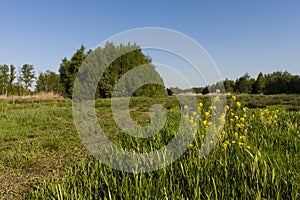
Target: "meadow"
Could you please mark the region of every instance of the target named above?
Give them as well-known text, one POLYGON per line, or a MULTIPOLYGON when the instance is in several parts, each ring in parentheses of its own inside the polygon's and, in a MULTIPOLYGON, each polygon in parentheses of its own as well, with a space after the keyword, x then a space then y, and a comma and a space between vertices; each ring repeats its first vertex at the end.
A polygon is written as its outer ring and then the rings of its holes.
POLYGON ((113 169, 101 163, 90 155, 81 142, 76 130, 72 114, 72 103, 70 99, 48 100, 27 99, 12 101, 8 99, 1 100, 0 123, 0 199, 156 199, 300 199, 300 194, 300 95, 241 95, 227 97, 226 115, 221 116, 219 120, 226 123, 218 138, 218 142, 214 149, 203 158, 199 158, 199 152, 207 130, 211 124, 210 120, 214 107, 210 106, 209 97, 205 96, 198 97, 199 102, 197 112, 189 112, 187 107, 182 112, 175 97, 159 98, 146 98, 140 97, 132 98, 130 102, 130 116, 141 125, 149 124, 149 118, 148 110, 152 104, 162 104, 168 113, 166 123, 162 130, 151 138, 145 140, 131 137, 121 132, 114 121, 111 109, 111 103, 109 99, 100 99, 96 101, 96 112, 100 125, 109 138, 121 147, 134 152, 145 152, 158 149, 169 142, 176 134, 181 118, 192 125, 194 141, 180 158, 167 167, 152 172, 142 173, 127 173, 113 169))

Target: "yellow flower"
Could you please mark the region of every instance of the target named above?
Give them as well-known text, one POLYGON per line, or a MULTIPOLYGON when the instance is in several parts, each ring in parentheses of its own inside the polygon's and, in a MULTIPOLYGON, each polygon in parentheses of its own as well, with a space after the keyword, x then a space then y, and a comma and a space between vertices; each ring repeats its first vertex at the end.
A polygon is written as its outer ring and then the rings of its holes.
POLYGON ((210 112, 208 110, 206 113, 205 111, 205 116, 208 117, 210 116, 210 112))
POLYGON ((245 112, 249 109, 246 107, 244 107, 243 110, 245 112))
POLYGON ((216 110, 217 109, 216 106, 209 106, 209 110, 216 110))
POLYGON ((226 133, 223 129, 222 134, 223 137, 224 135, 225 137, 226 133))
POLYGON ((235 118, 237 120, 240 118, 236 115, 235 118))
POLYGON ((237 107, 241 107, 241 103, 240 102, 236 102, 237 107))
POLYGON ((188 106, 186 105, 184 105, 184 110, 188 110, 188 106))
POLYGON ((235 144, 237 142, 233 140, 232 143, 233 144, 235 144))
POLYGON ((207 120, 205 120, 202 122, 205 127, 208 123, 207 120))
POLYGON ((232 98, 232 100, 236 101, 234 100, 236 100, 236 96, 233 95, 232 98))
POLYGON ((240 136, 240 138, 239 136, 240 140, 245 140, 246 138, 246 136, 240 136))
POLYGON ((220 92, 220 90, 218 89, 216 89, 216 93, 219 94, 220 92))
POLYGON ((226 151, 227 148, 228 143, 227 145, 227 143, 223 143, 223 147, 226 151))
POLYGON ((187 113, 184 118, 187 120, 189 119, 189 115, 187 113))
POLYGON ((197 114, 194 110, 193 115, 194 116, 198 115, 197 114))
POLYGON ((244 118, 240 118, 240 121, 243 122, 246 120, 244 118))
POLYGON ((236 131, 234 134, 235 137, 238 137, 238 133, 236 131))
POLYGON ((198 109, 200 112, 201 108, 202 110, 203 104, 201 101, 198 105, 198 109))
POLYGON ((226 110, 229 110, 230 108, 227 104, 225 107, 226 110))
POLYGON ((201 138, 203 139, 205 137, 202 133, 201 138))
POLYGON ((193 147, 193 144, 190 144, 189 147, 193 147))
POLYGON ((264 117, 264 113, 262 112, 260 112, 260 118, 263 119, 264 117))
POLYGON ((250 146, 246 146, 247 149, 251 149, 251 147, 250 146))
POLYGON ((219 102, 220 101, 220 97, 219 96, 215 96, 213 100, 215 101, 213 102, 219 102))

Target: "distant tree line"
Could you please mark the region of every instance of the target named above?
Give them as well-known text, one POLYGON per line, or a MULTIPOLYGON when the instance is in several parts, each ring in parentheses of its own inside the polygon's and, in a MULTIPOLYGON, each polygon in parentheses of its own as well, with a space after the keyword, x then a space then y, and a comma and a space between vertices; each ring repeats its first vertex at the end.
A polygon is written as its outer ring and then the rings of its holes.
POLYGON ((250 77, 248 73, 238 78, 234 82, 234 80, 225 79, 224 81, 211 85, 204 87, 198 87, 190 89, 183 90, 179 88, 168 88, 168 95, 190 92, 192 91, 196 93, 205 94, 212 93, 219 89, 223 93, 248 94, 284 94, 282 93, 289 94, 300 94, 300 75, 293 75, 286 71, 282 72, 281 71, 277 71, 270 74, 259 73, 256 79, 250 77))
POLYGON ((300 75, 293 75, 286 71, 282 72, 278 71, 268 74, 259 73, 256 79, 250 77, 248 73, 234 80, 225 79, 224 81, 203 87, 196 87, 188 89, 181 89, 177 87, 173 87, 165 89, 163 85, 163 81, 153 65, 150 57, 143 54, 142 50, 135 44, 129 44, 116 46, 112 43, 108 43, 102 48, 87 51, 83 44, 73 55, 70 59, 63 58, 59 68, 59 74, 49 70, 42 72, 36 77, 33 65, 25 64, 17 69, 14 65, 0 65, 0 95, 25 95, 34 93, 51 92, 60 94, 71 98, 73 89, 74 82, 77 75, 82 76, 84 72, 80 72, 79 69, 87 57, 90 64, 88 71, 93 74, 96 66, 103 65, 109 65, 104 72, 98 83, 95 96, 98 98, 111 98, 115 85, 119 82, 120 78, 130 70, 137 66, 146 65, 138 75, 131 76, 127 76, 122 86, 116 93, 119 96, 146 96, 151 97, 156 96, 175 95, 181 93, 188 93, 193 92, 201 94, 206 94, 217 91, 215 89, 220 89, 222 93, 249 94, 279 94, 283 93, 290 94, 300 94, 300 75), (160 84, 142 84, 143 80, 150 79, 160 84), (139 88, 132 92, 130 88, 139 88), (137 86, 144 85, 141 87, 137 86))

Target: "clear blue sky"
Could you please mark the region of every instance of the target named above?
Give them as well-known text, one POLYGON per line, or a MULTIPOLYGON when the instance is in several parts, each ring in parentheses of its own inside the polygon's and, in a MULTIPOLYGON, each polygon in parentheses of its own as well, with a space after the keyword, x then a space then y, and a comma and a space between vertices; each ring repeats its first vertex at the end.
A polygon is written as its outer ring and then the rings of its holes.
POLYGON ((300 1, 259 0, 255 1, 176 1, 78 1, 71 0, 67 1, 53 0, 49 1, 31 0, 2 0, 0 6, 0 25, 1 29, 0 36, 0 64, 13 64, 18 67, 26 63, 33 64, 37 73, 49 69, 57 72, 62 57, 70 57, 82 43, 88 48, 93 48, 98 44, 112 35, 129 29, 149 26, 169 28, 179 31, 193 38, 205 48, 218 66, 222 76, 235 79, 247 72, 255 78, 260 71, 267 73, 277 70, 286 70, 294 74, 300 74, 300 1))

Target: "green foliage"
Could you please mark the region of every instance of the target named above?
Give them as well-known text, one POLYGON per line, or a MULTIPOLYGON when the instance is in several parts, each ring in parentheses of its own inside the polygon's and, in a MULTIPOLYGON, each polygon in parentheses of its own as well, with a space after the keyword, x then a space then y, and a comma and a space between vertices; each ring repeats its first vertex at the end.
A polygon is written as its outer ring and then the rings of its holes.
POLYGON ((9 79, 9 66, 7 65, 1 65, 0 68, 0 84, 1 92, 0 94, 5 94, 7 96, 8 91, 9 79))
MULTIPOLYGON (((256 108, 247 110, 244 124, 247 129, 247 143, 252 149, 244 149, 232 144, 224 151, 221 143, 205 158, 199 159, 199 149, 196 144, 197 138, 188 151, 178 160, 168 167, 157 171, 141 174, 126 173, 114 170, 100 163, 86 154, 74 126, 70 99, 52 101, 20 100, 13 104, 9 101, 1 102, 0 121, 0 186, 0 198, 7 199, 153 199, 276 199, 299 199, 300 185, 300 170, 299 149, 300 145, 299 126, 300 115, 299 111, 288 111, 291 105, 297 106, 299 101, 299 95, 239 95, 236 101, 240 101, 244 105, 257 102, 266 103, 270 112, 279 109, 277 123, 268 123, 270 115, 266 117, 266 122, 260 119, 261 110, 256 108)), ((149 108, 154 104, 160 104, 164 106, 168 114, 166 126, 154 138, 150 138, 145 141, 143 139, 131 137, 120 131, 115 123, 110 109, 111 103, 110 99, 96 99, 96 112, 101 126, 109 138, 118 145, 136 151, 149 151, 152 147, 158 147, 170 141, 176 134, 181 114, 179 105, 175 97, 159 98, 133 97, 130 101, 130 114, 135 121, 142 125, 149 123, 149 108)), ((210 96, 200 96, 198 100, 204 103, 203 109, 209 106, 210 96)), ((228 124, 224 129, 229 133, 238 129, 228 124)), ((205 132, 205 128, 201 126, 198 131, 205 132)), ((233 104, 228 96, 228 106, 233 104)))
POLYGON ((192 88, 195 93, 198 94, 202 94, 203 88, 201 87, 195 87, 193 88, 192 88))
POLYGON ((13 66, 15 65, 10 65, 9 79, 8 92, 11 96, 12 95, 16 93, 16 87, 14 83, 14 82, 16 78, 16 70, 15 72, 16 68, 13 66))
MULTIPOLYGON (((151 63, 151 59, 143 54, 141 49, 135 44, 131 45, 131 44, 115 46, 113 43, 107 43, 103 48, 99 47, 94 50, 89 52, 87 59, 82 63, 84 67, 78 74, 78 89, 82 91, 86 94, 89 94, 96 91, 96 97, 105 98, 111 98, 116 85, 120 86, 115 91, 114 96, 122 97, 127 96, 146 96, 150 97, 157 96, 165 96, 166 94, 162 79, 156 71, 154 66, 151 63), (154 81, 156 84, 151 83, 147 84, 148 79, 154 81), (97 84, 97 89, 92 87, 97 84)), ((73 74, 79 70, 72 72, 68 72, 71 70, 64 70, 63 66, 68 66, 64 68, 70 68, 70 64, 65 60, 65 64, 60 66, 61 80, 67 75, 71 76, 73 80, 77 74, 73 74)), ((71 86, 69 85, 74 82, 66 81, 65 88, 71 86)), ((71 91, 66 90, 69 95, 71 91)))
POLYGON ((116 96, 130 96, 133 91, 133 96, 148 96, 165 95, 164 87, 154 84, 149 84, 144 85, 143 82, 144 80, 148 80, 150 77, 158 83, 164 84, 162 80, 158 73, 156 72, 154 67, 151 63, 151 59, 143 54, 140 48, 135 44, 120 45, 116 47, 111 43, 107 43, 103 49, 97 49, 95 53, 101 55, 100 51, 104 51, 104 55, 110 56, 106 60, 112 60, 115 56, 117 59, 113 61, 105 71, 98 85, 100 97, 104 98, 111 97, 115 84, 117 84, 122 76, 130 70, 143 65, 147 67, 139 68, 139 72, 127 75, 120 88, 122 91, 119 90, 116 96), (135 88, 139 88, 135 91, 131 90, 135 88), (143 84, 144 86, 138 87, 143 84), (126 52, 125 54, 122 52, 126 52))
POLYGON ((254 79, 250 78, 249 74, 247 72, 246 74, 238 79, 237 78, 235 92, 240 93, 252 93, 253 85, 255 81, 254 79))
MULTIPOLYGON (((286 72, 288 71, 282 72, 276 71, 278 72, 274 72, 265 76, 266 82, 265 94, 275 94, 290 93, 294 93, 298 91, 294 91, 290 90, 294 87, 291 84, 292 79, 296 80, 297 76, 295 77, 293 77, 290 73, 286 72)), ((299 77, 298 75, 298 79, 299 81, 299 77)))
POLYGON ((236 84, 233 80, 225 79, 224 82, 225 91, 231 93, 233 93, 235 90, 236 84))
POLYGON ((34 65, 24 64, 21 69, 21 77, 22 83, 23 83, 26 90, 26 91, 30 90, 28 89, 33 86, 34 85, 32 85, 35 79, 35 74, 33 66, 34 65))
POLYGON ((171 96, 175 93, 169 88, 166 89, 167 91, 168 96, 171 96))
POLYGON ((172 94, 176 94, 183 93, 183 90, 177 87, 170 87, 169 90, 172 94))
POLYGON ((47 70, 47 71, 43 73, 43 72, 39 74, 38 78, 36 82, 36 92, 47 92, 45 93, 51 92, 58 93, 62 93, 63 88, 60 82, 60 75, 59 75, 54 72, 47 70))
POLYGON ((265 89, 265 83, 266 85, 264 75, 260 72, 257 78, 253 87, 254 90, 253 93, 258 94, 263 94, 263 93, 265 89))
POLYGON ((292 76, 290 83, 290 92, 293 93, 300 94, 300 76, 292 76))
MULTIPOLYGON (((241 144, 233 143, 231 140, 237 136, 233 133, 240 129, 228 122, 225 127, 226 134, 230 134, 226 140, 231 139, 225 151, 220 142, 207 157, 200 159, 197 144, 200 140, 200 135, 195 137, 195 141, 187 152, 170 166, 153 172, 138 174, 121 172, 110 168, 90 157, 70 169, 61 176, 56 176, 48 181, 40 183, 29 195, 27 199, 298 199, 300 190, 299 129, 298 122, 300 118, 300 112, 287 112, 283 109, 278 110, 277 122, 268 123, 270 117, 276 118, 269 112, 277 113, 277 110, 267 109, 263 110, 255 109, 248 109, 244 111, 240 108, 233 112, 236 114, 245 115, 243 134, 248 136, 244 139, 251 148, 238 147, 241 144), (266 121, 262 120, 264 116, 266 121)), ((109 108, 110 100, 103 100, 96 103, 96 108, 100 122, 108 136, 117 144, 137 152, 150 151, 154 148, 169 142, 175 136, 180 118, 180 110, 175 98, 155 100, 143 98, 133 98, 130 107, 133 111, 131 116, 142 116, 147 115, 147 109, 154 103, 160 103, 168 108, 168 118, 165 126, 155 137, 145 141, 135 138, 126 136, 119 131, 114 123, 109 108)), ((199 132, 205 133, 205 127, 200 125, 199 132)), ((199 97, 205 105, 210 106, 205 101, 206 97, 199 97)), ((229 100, 230 108, 237 103, 229 100)), ((142 123, 148 123, 149 118, 147 116, 142 123)), ((242 96, 238 96, 237 101, 243 101, 242 96)), ((226 119, 231 118, 231 108, 226 119)), ((288 100, 291 96, 282 96, 288 100)))
MULTIPOLYGON (((248 73, 239 78, 235 81, 226 79, 222 82, 207 86, 207 90, 211 92, 215 92, 217 88, 223 93, 225 92, 241 94, 241 93, 246 94, 300 94, 300 75, 291 75, 288 71, 283 72, 277 71, 270 74, 263 74, 260 72, 256 80, 250 77, 248 73), (224 86, 225 90, 223 90, 222 83, 224 86)), ((205 94, 210 93, 205 90, 205 91, 201 93, 205 94)))
POLYGON ((73 120, 71 103, 68 99, 62 100, 39 101, 30 99, 28 100, 18 100, 13 103, 13 100, 0 101, 0 185, 0 199, 24 199, 26 191, 32 187, 28 186, 38 182, 42 182, 46 177, 50 177, 56 173, 62 173, 66 168, 76 163, 85 156, 84 149, 81 145, 80 140, 73 125, 73 120))
POLYGON ((71 58, 69 61, 67 58, 63 58, 59 69, 60 77, 60 81, 63 87, 63 92, 65 96, 70 97, 72 94, 73 87, 76 76, 79 69, 83 62, 87 56, 87 53, 85 53, 85 47, 82 45, 75 53, 71 58))
POLYGON ((207 86, 203 89, 202 94, 204 95, 210 93, 210 91, 209 86, 207 86))

